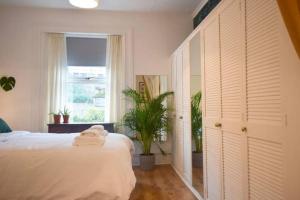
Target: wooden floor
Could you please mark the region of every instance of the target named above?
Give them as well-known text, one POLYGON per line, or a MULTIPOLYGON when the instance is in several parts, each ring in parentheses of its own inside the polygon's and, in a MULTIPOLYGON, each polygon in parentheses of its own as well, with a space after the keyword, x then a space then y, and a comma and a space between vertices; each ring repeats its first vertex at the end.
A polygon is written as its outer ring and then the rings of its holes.
POLYGON ((161 166, 156 166, 154 170, 148 171, 144 171, 138 168, 137 166, 134 170, 137 180, 136 186, 133 192, 132 192, 130 200, 189 200, 195 200, 197 199, 192 193, 185 185, 170 165, 159 165, 161 166))

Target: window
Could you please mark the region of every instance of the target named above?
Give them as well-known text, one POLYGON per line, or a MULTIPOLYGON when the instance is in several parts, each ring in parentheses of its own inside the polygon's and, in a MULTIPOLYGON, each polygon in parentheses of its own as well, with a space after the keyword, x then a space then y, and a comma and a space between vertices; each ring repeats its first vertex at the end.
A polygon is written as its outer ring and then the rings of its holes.
POLYGON ((79 123, 102 122, 106 121, 105 116, 107 116, 106 95, 105 96, 106 86, 106 38, 97 38, 67 37, 66 41, 67 49, 67 75, 65 83, 66 94, 65 99, 65 105, 71 112, 70 120, 75 123, 79 123))
POLYGON ((105 122, 105 104, 106 76, 105 78, 106 71, 106 67, 88 67, 68 66, 68 72, 66 84, 66 106, 70 109, 71 113, 71 122, 105 122))

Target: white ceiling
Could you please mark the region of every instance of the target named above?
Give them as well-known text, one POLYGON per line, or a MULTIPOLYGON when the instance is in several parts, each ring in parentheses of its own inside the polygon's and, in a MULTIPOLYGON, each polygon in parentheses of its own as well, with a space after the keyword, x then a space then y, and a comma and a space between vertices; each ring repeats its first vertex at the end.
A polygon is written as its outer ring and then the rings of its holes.
MULTIPOLYGON (((154 11, 160 11, 183 12, 192 12, 202 0, 100 0, 100 5, 98 9, 104 10, 127 11, 145 11, 149 12, 154 11)), ((26 6, 34 7, 57 8, 74 8, 68 2, 68 0, 0 0, 0 7, 5 5, 10 6, 26 6)))

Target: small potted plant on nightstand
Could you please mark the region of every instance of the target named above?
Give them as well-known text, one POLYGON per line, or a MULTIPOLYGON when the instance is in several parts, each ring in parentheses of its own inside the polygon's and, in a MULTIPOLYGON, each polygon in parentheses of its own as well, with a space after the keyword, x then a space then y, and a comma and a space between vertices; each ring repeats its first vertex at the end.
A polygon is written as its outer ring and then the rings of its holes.
POLYGON ((68 108, 64 107, 64 109, 62 113, 63 117, 63 123, 65 124, 69 123, 70 112, 68 108))
POLYGON ((60 111, 56 113, 55 112, 51 112, 50 115, 53 115, 54 124, 60 124, 61 122, 61 111, 60 111))

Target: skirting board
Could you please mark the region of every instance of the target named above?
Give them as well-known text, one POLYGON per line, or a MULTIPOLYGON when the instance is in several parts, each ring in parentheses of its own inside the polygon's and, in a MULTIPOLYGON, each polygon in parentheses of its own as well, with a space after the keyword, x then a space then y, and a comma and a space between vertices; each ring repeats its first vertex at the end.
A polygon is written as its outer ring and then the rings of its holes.
POLYGON ((173 164, 171 165, 174 170, 180 178, 184 183, 196 197, 196 198, 200 200, 204 200, 198 192, 187 182, 184 178, 176 169, 173 164))

